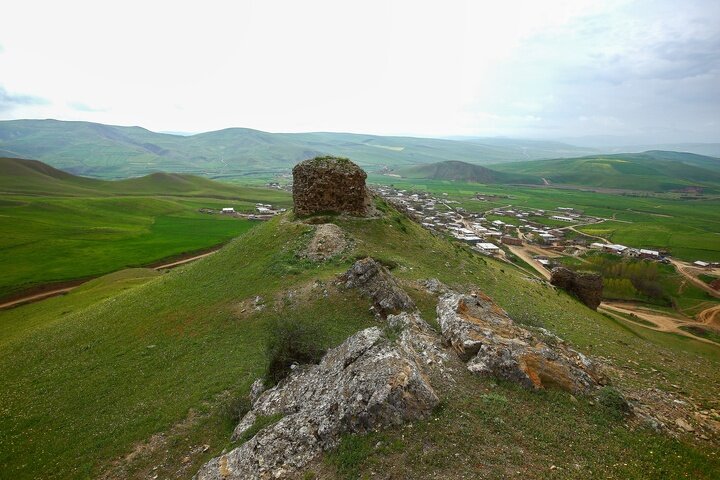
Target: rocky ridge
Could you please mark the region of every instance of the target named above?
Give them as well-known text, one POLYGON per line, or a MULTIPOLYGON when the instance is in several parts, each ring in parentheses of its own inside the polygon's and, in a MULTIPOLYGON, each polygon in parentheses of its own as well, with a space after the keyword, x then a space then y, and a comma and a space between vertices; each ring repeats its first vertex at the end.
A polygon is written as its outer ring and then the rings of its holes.
POLYGON ((234 431, 233 440, 241 439, 257 422, 269 419, 277 421, 261 429, 242 445, 212 460, 202 467, 195 478, 199 480, 294 478, 323 451, 337 447, 343 433, 362 433, 425 418, 440 401, 429 380, 438 374, 452 377, 452 369, 446 367, 456 354, 473 373, 514 381, 529 389, 540 389, 552 386, 583 394, 590 393, 604 382, 591 361, 545 331, 546 340, 514 324, 507 314, 488 297, 478 291, 468 295, 454 292, 436 280, 425 281, 426 289, 444 293, 438 301, 437 312, 441 335, 421 318, 414 303, 389 271, 374 259, 366 258, 355 263, 339 280, 346 288, 358 288, 371 299, 383 324, 360 331, 326 354, 318 365, 298 366, 275 387, 263 392, 261 380, 256 381, 251 391, 252 408, 243 418, 234 431))
POLYGON ((525 329, 514 324, 506 312, 481 292, 466 294, 451 292, 440 297, 437 307, 437 315, 444 339, 467 364, 468 370, 477 374, 514 381, 529 389, 538 389, 553 386, 575 393, 589 393, 607 381, 590 359, 566 345, 562 340, 548 332, 544 332, 545 340, 525 329))

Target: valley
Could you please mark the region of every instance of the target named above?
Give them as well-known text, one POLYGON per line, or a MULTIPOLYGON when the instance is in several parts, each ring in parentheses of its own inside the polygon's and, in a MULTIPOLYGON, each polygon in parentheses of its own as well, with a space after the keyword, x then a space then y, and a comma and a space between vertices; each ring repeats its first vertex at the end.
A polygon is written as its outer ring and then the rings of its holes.
MULTIPOLYGON (((266 368, 266 341, 276 323, 287 317, 313 323, 326 334, 325 346, 338 345, 351 334, 379 322, 362 295, 340 287, 336 279, 359 259, 370 257, 389 267, 431 327, 440 332, 434 308, 438 297, 423 286, 432 277, 457 290, 481 287, 519 324, 534 331, 551 331, 586 355, 602 359, 604 370, 640 411, 653 411, 667 433, 657 432, 590 399, 552 390, 537 395, 508 382, 459 373, 431 418, 366 436, 344 435, 339 446, 311 465, 309 471, 332 478, 351 478, 383 469, 401 477, 428 477, 439 468, 457 478, 485 468, 488 475, 574 478, 579 470, 591 478, 620 474, 625 478, 646 478, 648 471, 675 479, 690 471, 696 478, 711 478, 719 467, 713 453, 719 410, 713 377, 720 353, 712 322, 718 302, 684 273, 704 282, 688 263, 699 258, 715 261, 720 249, 713 240, 719 200, 713 196, 642 193, 623 195, 563 188, 476 183, 372 174, 375 217, 358 218, 326 213, 299 219, 291 210, 290 187, 284 175, 223 183, 187 175, 159 174, 113 182, 72 176, 34 162, 6 161, 0 220, 6 233, 9 297, 14 287, 97 276, 59 296, 0 311, 0 367, 7 374, 0 384, 1 400, 8 413, 0 417, 1 466, 15 478, 102 478, 191 477, 205 462, 240 443, 227 441, 245 407, 237 403, 266 368), (594 257, 622 259, 592 249, 591 243, 614 245, 623 241, 629 248, 666 250, 686 269, 660 263, 660 282, 671 303, 662 304, 637 293, 605 300, 597 313, 542 280, 549 270, 539 263, 592 266, 594 257), (348 241, 340 253, 319 261, 305 256, 319 223, 334 224, 348 241), (453 463, 440 446, 462 441, 479 445, 453 463), (132 267, 173 263, 177 255, 201 258, 168 271, 132 267), (677 235, 678 220, 696 243, 686 245, 677 235), (519 450, 496 445, 510 445, 525 437, 519 450), (267 221, 246 220, 243 216, 268 216, 267 221), (264 215, 267 204, 278 209, 275 215, 264 215), (504 243, 503 237, 515 238, 520 244, 504 243), (482 242, 466 241, 471 232, 482 242), (192 254, 212 248, 213 255, 192 254), (521 418, 548 418, 535 423, 521 418), (668 393, 650 395, 651 388, 668 393)), ((608 283, 607 292, 624 292, 608 283)))
POLYGON ((0 159, 0 224, 3 234, 0 244, 0 260, 3 266, 3 275, 0 281, 0 297, 8 299, 30 289, 102 275, 127 267, 146 266, 162 260, 168 260, 219 245, 252 228, 257 222, 224 215, 209 215, 198 212, 202 208, 234 207, 240 211, 255 212, 255 202, 274 202, 280 205, 289 205, 289 195, 281 191, 221 184, 197 177, 166 175, 157 175, 116 182, 96 180, 73 176, 50 168, 42 164, 11 159, 0 159))

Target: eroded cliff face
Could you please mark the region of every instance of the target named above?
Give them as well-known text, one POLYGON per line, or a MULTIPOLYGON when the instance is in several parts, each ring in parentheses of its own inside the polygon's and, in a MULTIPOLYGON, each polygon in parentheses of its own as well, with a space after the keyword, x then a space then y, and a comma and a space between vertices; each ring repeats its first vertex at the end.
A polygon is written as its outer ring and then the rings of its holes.
POLYGON ((293 192, 294 210, 296 214, 302 216, 328 212, 358 216, 368 216, 371 212, 371 197, 365 183, 367 175, 359 166, 347 159, 331 157, 319 157, 298 163, 293 169, 293 192))
POLYGON ((552 269, 551 275, 551 283, 556 286, 574 295, 586 305, 594 310, 600 305, 602 297, 603 285, 602 275, 594 273, 578 273, 564 267, 557 267, 552 269))

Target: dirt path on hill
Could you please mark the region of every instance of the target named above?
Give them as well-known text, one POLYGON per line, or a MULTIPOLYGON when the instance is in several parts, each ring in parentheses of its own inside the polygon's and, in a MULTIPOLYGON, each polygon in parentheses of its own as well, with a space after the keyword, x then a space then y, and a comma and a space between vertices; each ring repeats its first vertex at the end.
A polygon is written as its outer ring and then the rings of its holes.
POLYGON ((545 279, 549 281, 551 277, 550 272, 537 262, 524 248, 517 246, 508 245, 508 249, 514 254, 520 258, 533 268, 545 279))
POLYGON ((694 268, 687 264, 678 260, 670 259, 670 261, 679 273, 687 278, 691 282, 696 286, 707 292, 711 295, 716 298, 720 298, 720 293, 698 278, 692 274, 690 269, 694 268))
MULTIPOLYGON (((0 310, 16 307, 22 305, 39 301, 48 298, 61 295, 67 293, 81 285, 97 277, 92 277, 78 281, 71 281, 72 285, 46 290, 39 293, 30 294, 18 297, 0 304, 0 310)), ((147 267, 156 270, 163 270, 170 269, 195 261, 213 254, 220 250, 220 247, 213 250, 185 258, 168 263, 147 267)))
POLYGON ((685 320, 665 315, 660 312, 647 310, 631 303, 619 302, 606 302, 601 303, 599 310, 609 314, 624 321, 632 321, 616 313, 622 313, 628 315, 634 315, 643 320, 652 323, 654 327, 637 322, 632 322, 637 325, 648 329, 661 332, 672 333, 687 337, 699 341, 717 346, 718 343, 694 335, 679 328, 680 326, 689 325, 695 325, 698 323, 689 319, 685 320))
POLYGON ((696 320, 701 323, 716 328, 720 328, 720 304, 701 311, 696 317, 696 320))

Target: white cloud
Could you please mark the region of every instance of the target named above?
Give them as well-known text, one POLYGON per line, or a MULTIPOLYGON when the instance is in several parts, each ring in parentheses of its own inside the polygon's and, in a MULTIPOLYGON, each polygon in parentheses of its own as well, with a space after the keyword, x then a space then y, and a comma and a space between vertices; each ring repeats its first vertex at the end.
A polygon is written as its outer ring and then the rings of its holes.
POLYGON ((398 134, 490 134, 539 136, 614 133, 618 126, 594 121, 591 132, 580 132, 577 117, 618 119, 650 129, 659 121, 653 103, 679 98, 673 105, 689 123, 697 114, 697 129, 709 132, 708 122, 718 118, 717 71, 707 68, 720 11, 711 1, 683 2, 682 10, 669 0, 655 2, 529 1, 484 2, 466 1, 286 1, 126 2, 7 0, 0 30, 0 82, 6 89, 49 99, 49 105, 16 106, 1 118, 46 117, 141 125, 157 130, 201 131, 240 125, 274 131, 334 130, 398 134), (688 98, 687 86, 697 90, 688 98))

